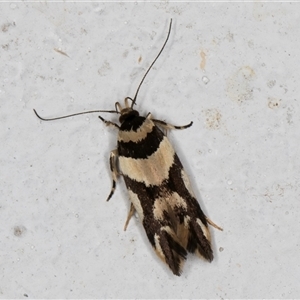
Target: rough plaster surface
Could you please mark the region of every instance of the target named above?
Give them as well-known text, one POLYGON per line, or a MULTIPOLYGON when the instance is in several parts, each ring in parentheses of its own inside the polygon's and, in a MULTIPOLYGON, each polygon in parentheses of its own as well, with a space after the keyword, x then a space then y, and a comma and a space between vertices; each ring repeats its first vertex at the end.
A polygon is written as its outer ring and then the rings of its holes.
MULTIPOLYGON (((299 134, 299 52, 300 46, 299 3, 66 3, 43 2, 37 3, 0 3, 0 121, 0 157, 1 161, 0 184, 0 297, 5 298, 277 298, 300 297, 299 204, 299 134), (32 112, 33 107, 43 116, 50 117, 92 109, 114 109, 114 103, 134 94, 141 77, 159 50, 165 38, 170 18, 174 21, 169 43, 146 80, 139 94, 137 107, 143 115, 150 111, 157 118, 181 125, 193 120, 195 124, 189 129, 168 134, 190 177, 199 202, 210 218, 225 229, 222 233, 211 228, 215 258, 211 264, 189 255, 181 277, 174 276, 156 257, 137 218, 132 219, 126 232, 122 229, 130 206, 122 179, 110 203, 105 202, 111 183, 108 165, 109 152, 116 147, 116 131, 104 127, 97 114, 43 123, 32 112)), ((115 115, 102 114, 106 119, 117 120, 115 115)))

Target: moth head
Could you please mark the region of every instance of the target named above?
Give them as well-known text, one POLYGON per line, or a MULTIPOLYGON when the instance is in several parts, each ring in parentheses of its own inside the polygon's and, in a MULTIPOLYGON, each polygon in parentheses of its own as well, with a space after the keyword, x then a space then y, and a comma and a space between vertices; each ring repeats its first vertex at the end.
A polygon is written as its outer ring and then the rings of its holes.
POLYGON ((132 101, 134 104, 133 99, 129 98, 131 97, 126 97, 124 101, 125 104, 124 107, 118 102, 115 103, 116 112, 120 114, 119 121, 121 124, 126 120, 131 119, 137 116, 139 116, 139 112, 138 111, 133 109, 131 104, 130 106, 128 100, 132 101))

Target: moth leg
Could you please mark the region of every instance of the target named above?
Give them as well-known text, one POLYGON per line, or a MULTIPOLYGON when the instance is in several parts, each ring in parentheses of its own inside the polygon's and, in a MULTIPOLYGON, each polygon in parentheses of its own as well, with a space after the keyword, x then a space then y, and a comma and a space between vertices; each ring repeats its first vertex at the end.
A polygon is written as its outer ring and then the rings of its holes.
POLYGON ((153 122, 157 125, 158 125, 167 130, 174 129, 181 129, 179 130, 189 128, 191 125, 192 127, 193 122, 191 121, 189 124, 181 126, 176 126, 165 122, 160 120, 154 119, 152 119, 153 122))
POLYGON ((131 204, 130 209, 124 226, 124 231, 126 231, 128 225, 131 218, 134 214, 135 213, 135 209, 132 203, 131 204))
POLYGON ((118 129, 120 129, 119 125, 116 124, 116 123, 109 121, 106 120, 100 116, 99 115, 100 120, 102 120, 105 124, 106 126, 110 126, 114 127, 118 129))
POLYGON ((207 223, 219 230, 222 231, 223 231, 223 228, 222 228, 216 224, 211 220, 207 217, 206 218, 207 223))
POLYGON ((114 193, 116 186, 117 177, 119 174, 117 168, 117 164, 118 152, 116 148, 115 150, 111 151, 110 155, 110 159, 109 160, 112 177, 112 187, 109 195, 106 201, 109 201, 112 196, 114 193))

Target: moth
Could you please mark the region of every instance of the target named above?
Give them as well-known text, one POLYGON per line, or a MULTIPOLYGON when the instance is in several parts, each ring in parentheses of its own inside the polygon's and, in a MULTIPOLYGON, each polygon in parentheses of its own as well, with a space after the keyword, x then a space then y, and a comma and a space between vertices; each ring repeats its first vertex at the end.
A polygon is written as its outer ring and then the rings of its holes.
POLYGON ((123 177, 127 188, 131 204, 124 228, 125 231, 129 221, 136 211, 142 223, 149 241, 160 259, 167 264, 174 274, 180 276, 182 272, 182 268, 188 252, 193 253, 211 262, 213 258, 210 233, 208 228, 208 224, 222 230, 204 214, 193 192, 187 175, 178 157, 163 130, 182 129, 190 128, 193 122, 183 126, 176 126, 153 118, 150 112, 145 116, 140 116, 139 112, 134 108, 140 88, 146 76, 162 52, 169 38, 172 25, 171 19, 167 36, 160 51, 147 70, 138 87, 134 98, 126 97, 123 107, 119 102, 115 102, 115 110, 110 111, 100 110, 83 112, 54 118, 43 118, 34 110, 37 117, 45 121, 55 120, 88 113, 105 112, 118 114, 120 125, 111 121, 106 120, 100 116, 99 117, 106 125, 114 128, 118 131, 117 149, 111 151, 109 162, 112 178, 112 186, 107 201, 112 197, 116 188, 116 183, 119 176, 123 177))

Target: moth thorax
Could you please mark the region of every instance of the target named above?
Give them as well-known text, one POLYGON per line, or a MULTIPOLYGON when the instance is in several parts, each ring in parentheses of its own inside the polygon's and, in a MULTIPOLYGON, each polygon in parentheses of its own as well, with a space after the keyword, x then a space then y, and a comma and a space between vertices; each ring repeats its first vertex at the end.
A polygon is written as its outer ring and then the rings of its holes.
POLYGON ((119 121, 121 124, 125 121, 128 121, 134 118, 135 117, 139 116, 139 112, 129 107, 130 108, 125 108, 120 111, 121 115, 119 119, 119 121))

